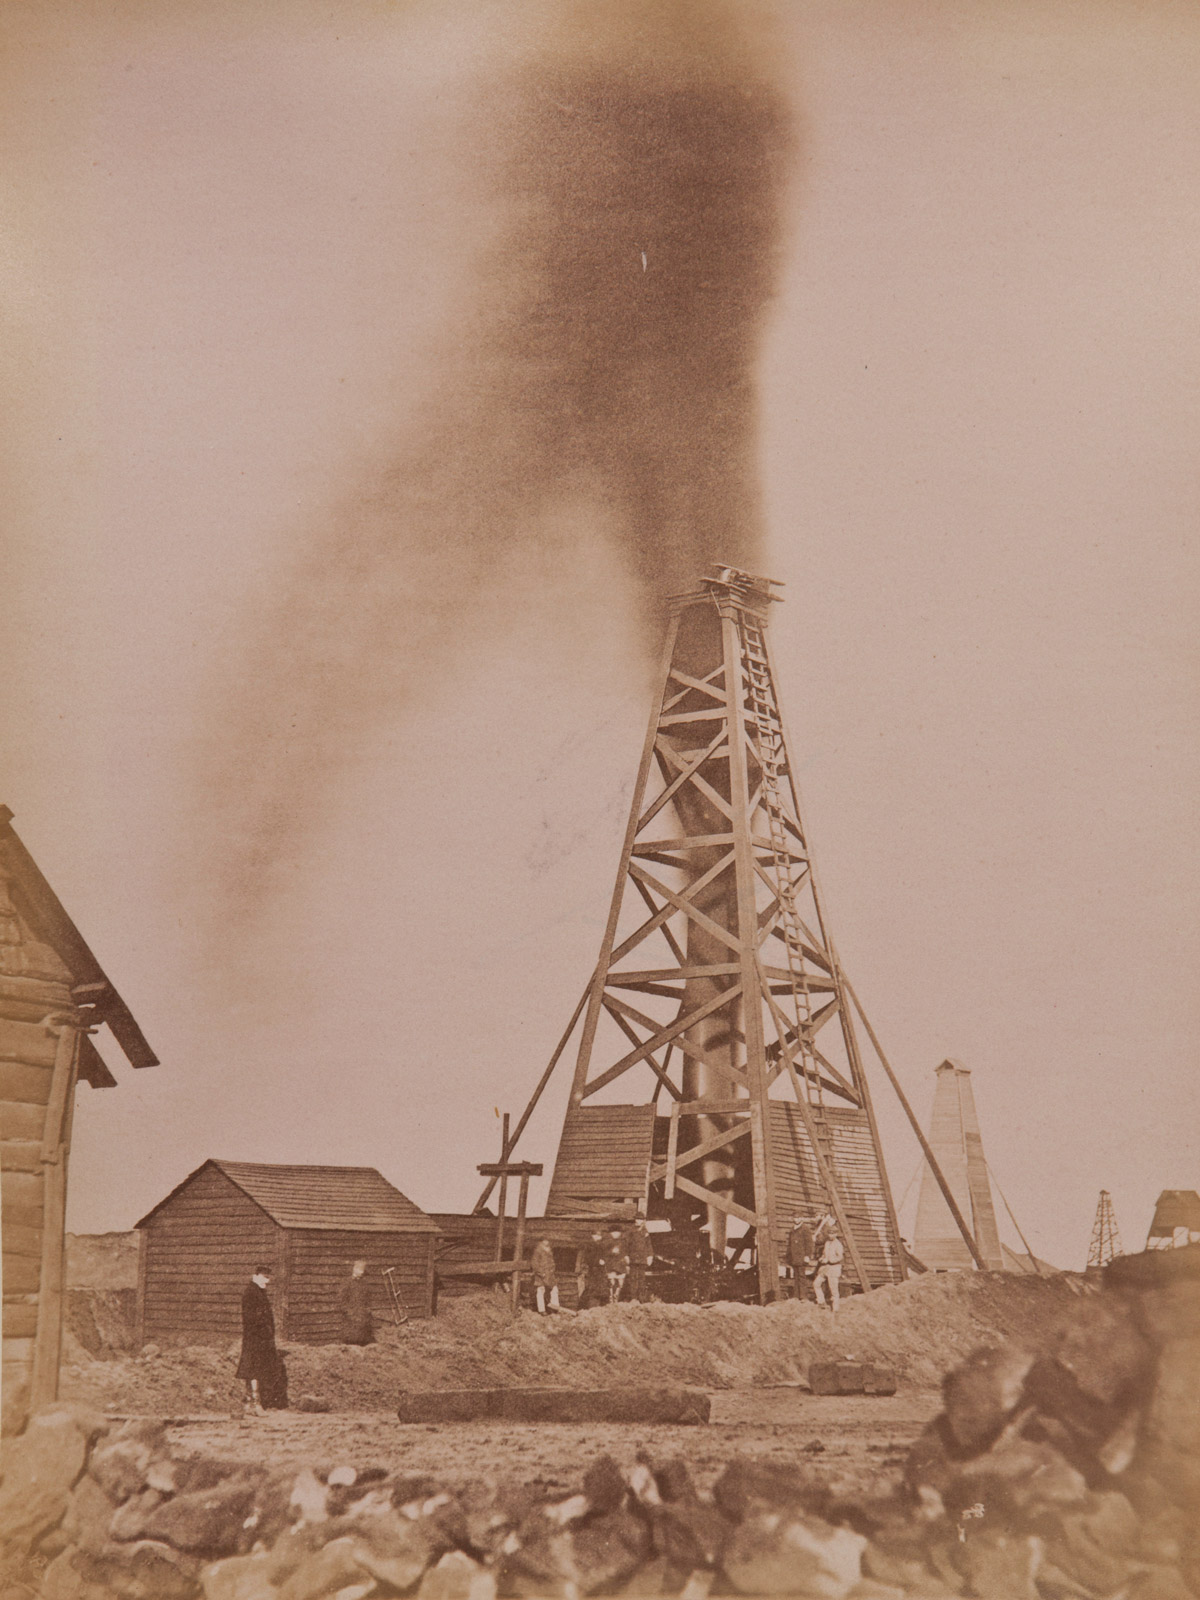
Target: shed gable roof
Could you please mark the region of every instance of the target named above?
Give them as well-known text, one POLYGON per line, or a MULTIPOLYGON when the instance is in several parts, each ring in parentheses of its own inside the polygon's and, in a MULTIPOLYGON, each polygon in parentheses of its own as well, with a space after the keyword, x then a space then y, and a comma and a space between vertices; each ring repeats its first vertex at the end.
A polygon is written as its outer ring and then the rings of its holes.
POLYGON ((435 1222, 373 1168, 248 1163, 209 1159, 135 1225, 144 1226, 202 1171, 214 1168, 230 1180, 282 1228, 372 1232, 438 1232, 435 1222))
MULTIPOLYGON (((21 922, 61 963, 78 1004, 88 1007, 92 1021, 106 1024, 132 1066, 142 1069, 159 1063, 124 1000, 118 993, 10 823, 14 813, 6 806, 0 806, 0 875, 8 881, 21 922)), ((80 1038, 80 1075, 96 1088, 114 1086, 116 1082, 86 1033, 80 1038)))

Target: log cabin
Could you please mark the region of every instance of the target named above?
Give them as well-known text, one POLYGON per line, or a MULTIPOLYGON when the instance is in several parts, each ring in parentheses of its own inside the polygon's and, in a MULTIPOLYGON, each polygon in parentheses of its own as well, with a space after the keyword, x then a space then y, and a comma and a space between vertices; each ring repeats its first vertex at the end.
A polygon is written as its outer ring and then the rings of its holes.
POLYGON ((18 1432, 30 1409, 56 1399, 63 1321, 67 1174, 77 1084, 81 1079, 97 1090, 114 1087, 117 1082, 93 1042, 92 1033, 105 1025, 133 1068, 151 1067, 158 1062, 128 1009, 12 827, 12 811, 0 805, 0 1208, 3 1231, 3 1432, 18 1432))
POLYGON ((394 1282, 409 1317, 427 1317, 434 1313, 434 1253, 439 1231, 431 1219, 373 1168, 266 1164, 209 1159, 136 1224, 140 1236, 137 1324, 138 1342, 212 1344, 239 1336, 241 1292, 259 1265, 271 1272, 271 1293, 278 1339, 306 1343, 337 1342, 341 1336, 339 1300, 354 1261, 364 1259, 375 1316, 390 1319, 393 1310, 383 1269, 394 1269, 394 1282))

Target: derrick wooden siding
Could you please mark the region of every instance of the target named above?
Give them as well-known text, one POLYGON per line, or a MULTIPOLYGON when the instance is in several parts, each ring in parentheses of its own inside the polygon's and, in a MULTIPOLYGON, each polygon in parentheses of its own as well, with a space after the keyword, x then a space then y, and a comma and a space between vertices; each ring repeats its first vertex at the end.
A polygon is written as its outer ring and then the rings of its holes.
POLYGON ((294 1229, 287 1232, 289 1252, 287 1337, 302 1342, 335 1342, 341 1339, 340 1297, 347 1283, 353 1260, 365 1260, 371 1307, 378 1320, 391 1321, 393 1311, 381 1270, 388 1267, 396 1268, 394 1280, 410 1316, 423 1317, 433 1314, 434 1233, 294 1229))
POLYGON ((572 1215, 590 1212, 604 1216, 615 1203, 646 1200, 655 1123, 654 1105, 605 1104, 573 1107, 567 1111, 546 1206, 547 1215, 572 1215))
POLYGON ((283 1337, 286 1307, 285 1234, 244 1192, 214 1167, 203 1169, 142 1227, 141 1262, 139 1272, 139 1336, 142 1341, 204 1343, 241 1337, 241 1294, 257 1266, 264 1265, 274 1271, 271 1294, 279 1337, 283 1337))
MULTIPOLYGON (((890 1242, 887 1208, 866 1113, 856 1108, 830 1105, 812 1112, 828 1128, 830 1141, 825 1151, 831 1161, 855 1244, 863 1260, 872 1288, 901 1279, 894 1247, 890 1242)), ((817 1164, 799 1108, 787 1102, 770 1102, 770 1136, 773 1158, 778 1245, 782 1248, 794 1216, 825 1209, 824 1193, 817 1164)), ((859 1280, 848 1249, 841 1276, 847 1285, 857 1284, 859 1280)))

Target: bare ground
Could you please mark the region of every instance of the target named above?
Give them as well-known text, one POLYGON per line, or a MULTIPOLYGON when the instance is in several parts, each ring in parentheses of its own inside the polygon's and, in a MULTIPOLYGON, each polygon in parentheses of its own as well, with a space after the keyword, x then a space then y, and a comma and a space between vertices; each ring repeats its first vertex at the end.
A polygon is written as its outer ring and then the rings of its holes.
MULTIPOLYGON (((545 1319, 524 1311, 513 1320, 503 1299, 486 1293, 443 1301, 439 1317, 380 1330, 380 1341, 371 1347, 290 1345, 286 1351, 293 1405, 308 1395, 337 1412, 394 1412, 401 1390, 549 1385, 599 1387, 611 1385, 686 1384, 714 1391, 803 1383, 812 1361, 852 1356, 894 1367, 903 1390, 934 1391, 945 1373, 977 1345, 1012 1338, 1041 1349, 1079 1293, 1079 1281, 1063 1273, 1047 1278, 965 1273, 923 1277, 845 1301, 835 1317, 811 1304, 787 1302, 771 1306, 627 1304, 545 1319)), ((181 1347, 97 1360, 73 1340, 67 1352, 61 1395, 107 1411, 160 1416, 233 1410, 241 1399, 234 1373, 238 1344, 181 1347)))
POLYGON ((709 1426, 572 1425, 491 1423, 408 1425, 378 1414, 309 1415, 282 1412, 251 1419, 220 1417, 175 1422, 170 1429, 171 1441, 187 1453, 285 1467, 381 1467, 392 1473, 427 1475, 452 1488, 488 1480, 511 1480, 553 1494, 575 1490, 586 1467, 605 1453, 628 1469, 642 1451, 658 1463, 678 1456, 686 1460, 698 1487, 706 1490, 735 1455, 788 1464, 802 1458, 847 1493, 880 1492, 896 1482, 906 1452, 922 1426, 939 1410, 939 1397, 926 1392, 888 1397, 815 1397, 796 1387, 717 1392, 709 1426))

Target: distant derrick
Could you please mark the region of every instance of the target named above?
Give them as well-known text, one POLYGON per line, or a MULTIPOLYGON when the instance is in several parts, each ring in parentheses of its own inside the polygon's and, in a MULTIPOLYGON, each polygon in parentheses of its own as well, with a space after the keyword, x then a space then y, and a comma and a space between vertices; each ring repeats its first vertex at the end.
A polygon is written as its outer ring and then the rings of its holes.
MULTIPOLYGON (((988 1270, 1004 1270, 1007 1264, 1000 1240, 969 1070, 957 1062, 946 1059, 938 1068, 929 1142, 961 1212, 969 1224, 984 1265, 988 1270)), ((932 1270, 969 1270, 974 1262, 932 1173, 927 1167, 922 1176, 913 1249, 918 1258, 932 1270)))
POLYGON ((1101 1190, 1092 1232, 1087 1261, 1087 1268, 1104 1267, 1108 1262, 1124 1253, 1109 1191, 1101 1190))

